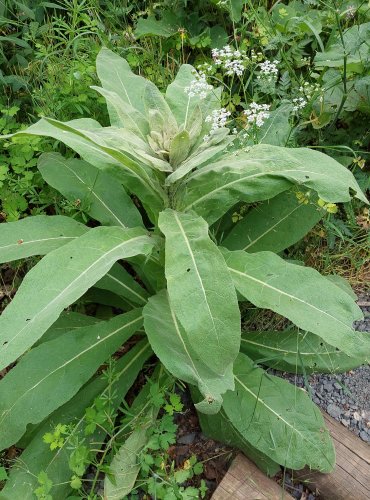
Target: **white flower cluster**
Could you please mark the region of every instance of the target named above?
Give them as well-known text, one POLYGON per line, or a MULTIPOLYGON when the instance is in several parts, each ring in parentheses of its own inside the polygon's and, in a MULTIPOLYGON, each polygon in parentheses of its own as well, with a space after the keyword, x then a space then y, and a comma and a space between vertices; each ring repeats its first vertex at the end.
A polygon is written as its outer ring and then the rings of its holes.
POLYGON ((305 82, 304 85, 300 86, 298 90, 302 94, 308 99, 311 99, 312 95, 313 94, 321 91, 322 90, 319 84, 310 84, 309 82, 305 82))
POLYGON ((299 98, 294 98, 292 99, 293 105, 293 111, 298 111, 302 109, 307 105, 307 101, 302 97, 297 97, 299 98))
POLYGON ((293 107, 293 111, 297 112, 303 109, 312 98, 316 94, 320 92, 322 95, 323 90, 319 84, 313 84, 306 82, 300 86, 298 90, 300 95, 292 99, 293 107))
POLYGON ((190 97, 198 96, 201 99, 206 99, 207 93, 213 89, 213 86, 207 83, 205 73, 195 73, 195 79, 191 81, 189 86, 184 89, 185 93, 190 97))
POLYGON ((351 19, 355 16, 356 12, 356 7, 353 5, 349 5, 347 11, 346 10, 346 15, 347 19, 351 19))
POLYGON ((271 105, 265 104, 258 104, 253 102, 249 105, 249 109, 245 110, 244 113, 247 117, 247 121, 252 124, 256 125, 257 127, 261 127, 264 123, 266 119, 268 119, 270 115, 269 110, 271 105))
POLYGON ((219 109, 221 110, 216 110, 212 111, 212 114, 207 116, 205 119, 206 122, 211 123, 211 133, 220 128, 221 128, 225 127, 228 117, 232 114, 224 108, 219 109))
POLYGON ((260 78, 266 79, 271 82, 272 81, 277 79, 278 71, 277 65, 279 64, 279 61, 275 60, 271 62, 267 60, 257 66, 261 67, 260 68, 260 75, 256 78, 258 79, 262 79, 260 78))
POLYGON ((221 49, 212 49, 212 56, 214 60, 215 65, 221 67, 225 70, 225 74, 229 76, 235 75, 240 76, 243 74, 245 67, 245 62, 247 59, 245 51, 236 50, 227 45, 221 49))

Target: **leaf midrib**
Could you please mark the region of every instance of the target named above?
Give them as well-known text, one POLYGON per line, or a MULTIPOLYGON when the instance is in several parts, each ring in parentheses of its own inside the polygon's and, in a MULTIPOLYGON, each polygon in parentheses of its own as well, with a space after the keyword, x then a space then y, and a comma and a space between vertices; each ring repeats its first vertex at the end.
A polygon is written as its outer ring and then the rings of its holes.
MULTIPOLYGON (((296 351, 291 351, 281 348, 270 346, 265 345, 267 344, 262 344, 242 337, 241 341, 247 343, 255 345, 264 348, 268 350, 272 350, 289 354, 296 355, 298 354, 296 351)), ((326 355, 330 356, 332 354, 339 354, 337 353, 341 351, 329 351, 317 353, 318 352, 303 352, 299 351, 299 356, 300 355, 307 356, 315 356, 318 354, 321 356, 326 356, 326 355)))
POLYGON ((217 343, 220 347, 220 341, 219 336, 210 307, 208 302, 206 293, 203 285, 203 281, 199 272, 197 264, 192 250, 188 239, 180 220, 174 211, 174 217, 179 227, 182 236, 184 240, 195 269, 196 273, 200 286, 201 291, 208 311, 208 316, 210 317, 212 326, 217 340, 217 343))
MULTIPOLYGON (((287 426, 291 428, 293 432, 295 432, 300 436, 302 440, 307 442, 311 444, 315 449, 319 450, 320 454, 323 455, 332 468, 332 463, 323 451, 318 446, 315 441, 311 441, 299 431, 296 427, 286 420, 278 413, 272 408, 262 399, 250 389, 239 379, 237 375, 234 376, 237 382, 248 392, 256 399, 257 404, 260 403, 269 411, 278 417, 278 419, 282 421, 287 426)), ((295 390, 300 390, 299 388, 295 390)))
POLYGON ((20 401, 23 398, 30 392, 37 388, 41 384, 50 377, 70 364, 74 361, 78 359, 86 353, 95 348, 100 344, 104 343, 113 336, 140 320, 143 319, 143 316, 139 316, 139 317, 126 324, 115 330, 108 335, 81 351, 76 355, 66 361, 55 369, 51 371, 25 392, 18 398, 8 410, 3 411, 1 420, 0 421, 0 426, 6 417, 20 401))
POLYGON ((10 339, 6 345, 6 350, 16 340, 18 336, 22 334, 25 329, 29 328, 37 317, 38 317, 47 309, 61 297, 77 282, 83 277, 95 266, 103 259, 104 259, 119 248, 131 243, 136 240, 142 239, 144 236, 138 236, 121 243, 113 248, 108 252, 104 253, 87 268, 81 273, 66 287, 44 307, 30 319, 24 327, 14 336, 10 339))
MULTIPOLYGON (((212 197, 213 194, 226 189, 235 184, 251 179, 258 177, 269 175, 274 175, 278 177, 285 178, 282 174, 290 172, 308 173, 324 177, 326 176, 317 172, 313 172, 308 170, 294 169, 290 169, 288 170, 279 170, 267 171, 261 172, 257 174, 241 177, 233 181, 227 183, 217 188, 210 191, 196 200, 190 204, 184 207, 183 210, 185 211, 194 206, 200 203, 205 199, 212 197)), ((191 179, 189 177, 189 184, 191 179)), ((202 172, 200 170, 200 175, 202 172)), ((291 182, 288 178, 287 180, 291 182)))
POLYGON ((97 194, 94 190, 94 188, 90 187, 74 170, 70 168, 66 161, 65 163, 59 162, 66 168, 71 172, 71 174, 75 176, 87 189, 103 206, 114 218, 118 222, 121 227, 126 228, 126 227, 116 214, 109 208, 106 204, 97 194))
POLYGON ((245 277, 262 285, 266 288, 269 288, 282 295, 284 295, 311 308, 327 316, 332 320, 334 320, 339 323, 345 326, 347 330, 352 330, 348 325, 341 320, 321 309, 320 309, 312 304, 303 300, 296 296, 290 294, 278 288, 274 287, 266 282, 253 277, 244 272, 242 272, 230 267, 228 267, 230 271, 245 277))
POLYGON ((255 244, 262 238, 272 231, 280 224, 281 224, 298 209, 301 208, 301 205, 298 205, 287 214, 276 222, 276 223, 268 228, 265 232, 261 233, 258 237, 253 240, 245 247, 241 250, 247 251, 246 250, 255 244))
POLYGON ((1 246, 0 247, 0 251, 5 249, 17 247, 17 248, 22 247, 26 245, 48 241, 59 240, 68 239, 72 239, 72 240, 77 238, 81 235, 77 236, 65 236, 51 237, 39 239, 24 241, 21 243, 13 243, 9 245, 1 246))

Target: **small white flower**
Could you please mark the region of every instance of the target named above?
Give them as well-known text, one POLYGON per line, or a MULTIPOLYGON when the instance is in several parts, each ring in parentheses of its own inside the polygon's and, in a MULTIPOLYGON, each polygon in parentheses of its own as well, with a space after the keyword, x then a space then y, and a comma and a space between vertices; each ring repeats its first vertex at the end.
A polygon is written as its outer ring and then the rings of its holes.
POLYGON ((292 101, 294 105, 293 106, 293 111, 298 111, 302 109, 307 105, 307 101, 302 97, 297 97, 299 98, 293 98, 292 101))
POLYGON ((277 64, 279 64, 279 61, 275 60, 271 62, 267 60, 262 63, 259 64, 261 75, 262 77, 273 78, 273 79, 277 78, 278 72, 277 64))
POLYGON ((212 114, 207 116, 204 120, 208 123, 211 123, 211 134, 217 130, 217 129, 225 127, 228 117, 232 114, 224 108, 219 109, 221 110, 216 110, 212 111, 212 114))
POLYGON ((244 51, 234 49, 228 45, 227 45, 221 49, 212 49, 212 55, 214 62, 215 66, 220 66, 226 73, 226 75, 230 76, 234 75, 240 76, 243 74, 245 67, 245 62, 247 61, 247 57, 244 51))
POLYGON ((349 19, 353 18, 355 16, 356 12, 356 7, 354 5, 350 5, 347 10, 346 13, 346 17, 349 19))
POLYGON ((184 89, 184 91, 190 98, 197 96, 201 99, 206 99, 207 93, 213 89, 213 86, 207 83, 205 73, 195 73, 195 79, 191 81, 189 86, 184 89))
POLYGON ((248 123, 255 125, 260 128, 264 123, 270 116, 269 109, 270 111, 270 105, 266 104, 258 104, 253 102, 249 105, 249 109, 245 110, 244 113, 247 117, 248 123))

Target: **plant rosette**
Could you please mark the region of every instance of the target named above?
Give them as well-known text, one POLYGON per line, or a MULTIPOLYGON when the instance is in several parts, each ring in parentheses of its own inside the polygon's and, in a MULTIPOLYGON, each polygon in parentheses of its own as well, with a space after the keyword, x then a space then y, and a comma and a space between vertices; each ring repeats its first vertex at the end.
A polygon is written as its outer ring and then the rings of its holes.
MULTIPOLYGON (((214 131, 208 116, 220 116, 220 89, 202 85, 202 92, 188 92, 194 85, 194 68, 184 64, 164 95, 152 83, 133 73, 126 61, 104 47, 97 57, 97 71, 102 87, 94 87, 106 100, 112 126, 102 127, 97 121, 84 118, 65 122, 44 118, 15 136, 49 136, 74 150, 80 158, 67 159, 56 153, 42 154, 37 165, 44 180, 70 200, 79 200, 99 226, 90 228, 66 216, 36 216, 0 225, 0 257, 2 263, 35 255, 44 256, 29 272, 0 319, 1 370, 16 362, 0 383, 0 444, 2 449, 22 440, 25 448, 18 465, 13 468, 1 498, 22 498, 22 490, 35 491, 40 471, 47 470, 51 496, 65 499, 71 492, 68 443, 53 453, 40 438, 55 423, 84 418, 85 409, 104 388, 104 381, 95 375, 99 367, 135 333, 144 338, 120 360, 118 394, 126 393, 152 351, 167 371, 190 386, 204 431, 243 450, 264 470, 272 474, 279 463, 297 470, 307 465, 324 473, 333 470, 335 459, 334 448, 320 412, 304 391, 268 373, 259 365, 289 368, 293 371, 342 371, 370 360, 370 341, 366 334, 353 331, 353 322, 363 316, 345 282, 320 275, 317 271, 285 260, 277 254, 304 237, 325 213, 315 202, 302 202, 294 191, 315 193, 326 205, 349 201, 354 196, 367 202, 351 172, 327 155, 305 148, 290 149, 262 143, 237 152, 229 148, 234 138, 224 122, 214 131), (286 317, 297 328, 284 332, 241 332, 239 303, 246 301, 286 317), (89 316, 64 311, 86 295, 124 311, 96 323, 89 316), (241 204, 247 208, 237 220, 232 216, 241 204)), ((138 449, 144 448, 147 437, 144 427, 130 439, 138 449)), ((140 470, 135 466, 129 483, 133 485, 140 470)), ((94 448, 95 434, 82 446, 94 448)))

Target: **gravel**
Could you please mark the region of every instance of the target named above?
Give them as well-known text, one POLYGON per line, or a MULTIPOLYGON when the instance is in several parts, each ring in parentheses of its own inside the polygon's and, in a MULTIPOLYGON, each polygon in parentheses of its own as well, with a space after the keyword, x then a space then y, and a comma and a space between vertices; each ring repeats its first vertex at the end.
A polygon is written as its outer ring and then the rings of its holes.
MULTIPOLYGON (((361 438, 364 442, 370 442, 370 365, 364 365, 345 373, 336 375, 324 374, 315 374, 308 377, 308 381, 309 387, 307 387, 303 376, 299 375, 284 374, 280 374, 299 387, 304 388, 310 392, 315 403, 332 417, 343 424, 347 428, 361 438)), ((363 305, 364 320, 356 322, 354 326, 357 331, 370 332, 370 307, 363 305)), ((360 303, 370 303, 370 295, 360 296, 360 303)))

